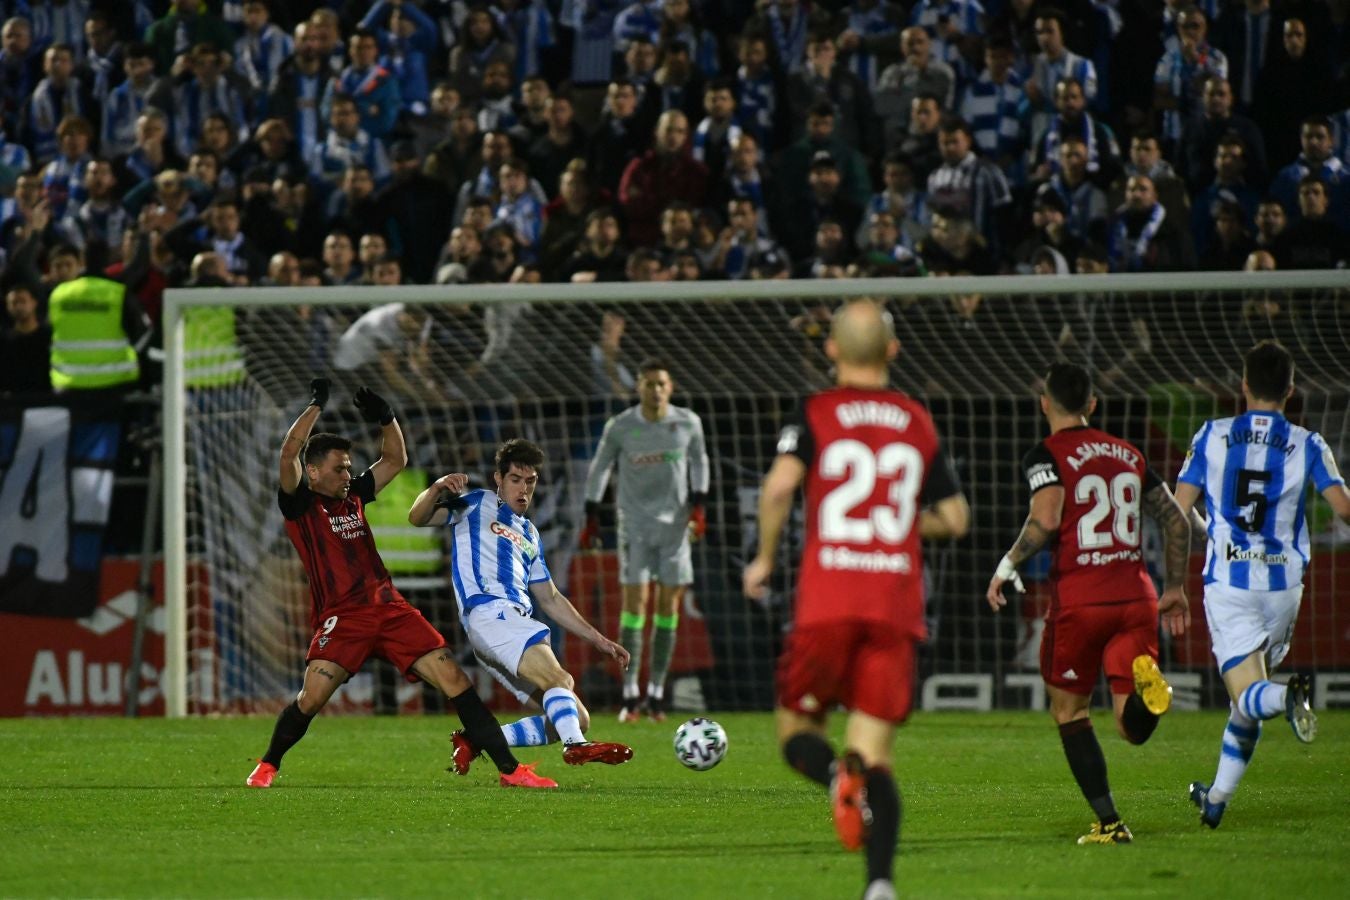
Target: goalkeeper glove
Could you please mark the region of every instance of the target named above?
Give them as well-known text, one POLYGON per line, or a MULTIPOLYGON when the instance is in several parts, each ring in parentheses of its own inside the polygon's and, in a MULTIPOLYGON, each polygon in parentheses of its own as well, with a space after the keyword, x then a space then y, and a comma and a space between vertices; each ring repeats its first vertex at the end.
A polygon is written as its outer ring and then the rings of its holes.
POLYGON ((707 529, 706 511, 703 505, 699 504, 692 507, 690 511, 688 526, 690 537, 693 541, 697 541, 703 538, 707 529))
POLYGON ((601 543, 600 534, 600 527, 598 517, 598 504, 593 502, 587 502, 585 523, 580 531, 578 541, 581 550, 586 551, 599 548, 601 543))
POLYGON ((354 404, 367 422, 373 423, 377 422, 383 426, 389 425, 394 419, 394 413, 391 407, 382 397, 362 385, 354 394, 354 404))
POLYGON ((330 383, 328 378, 313 378, 310 383, 312 394, 310 405, 322 408, 328 400, 330 383))

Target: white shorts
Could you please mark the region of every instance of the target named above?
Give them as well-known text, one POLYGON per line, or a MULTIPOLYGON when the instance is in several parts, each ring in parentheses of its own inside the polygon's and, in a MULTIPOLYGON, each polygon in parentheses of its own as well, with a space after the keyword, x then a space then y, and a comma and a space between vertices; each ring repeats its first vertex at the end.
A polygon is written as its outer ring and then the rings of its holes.
POLYGON ((675 524, 645 524, 639 527, 628 526, 621 522, 618 529, 619 581, 626 585, 640 585, 655 581, 667 586, 681 586, 693 583, 692 556, 687 523, 675 524))
POLYGON ((517 674, 519 663, 526 650, 534 644, 547 643, 551 630, 545 625, 527 615, 523 608, 507 600, 494 600, 472 608, 463 619, 464 628, 476 657, 485 668, 522 703, 528 703, 538 687, 517 674))
POLYGON ((1300 606, 1303 587, 1272 591, 1239 589, 1215 582, 1204 586, 1204 606, 1214 654, 1222 674, 1255 651, 1264 649, 1268 671, 1273 671, 1288 653, 1295 622, 1300 606))

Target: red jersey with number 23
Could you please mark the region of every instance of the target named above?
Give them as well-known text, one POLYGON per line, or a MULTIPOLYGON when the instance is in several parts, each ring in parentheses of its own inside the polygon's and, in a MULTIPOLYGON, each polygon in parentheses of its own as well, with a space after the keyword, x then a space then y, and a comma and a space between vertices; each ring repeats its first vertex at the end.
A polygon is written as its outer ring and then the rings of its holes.
POLYGON ((920 507, 959 493, 960 487, 949 463, 941 452, 932 417, 921 404, 897 390, 836 387, 806 398, 799 423, 784 428, 777 451, 797 456, 807 467, 804 485, 806 534, 800 567, 794 623, 801 626, 862 619, 919 639, 925 637, 922 559, 918 522, 920 507))
POLYGON ((278 490, 278 502, 284 516, 287 533, 299 554, 309 582, 311 597, 311 627, 315 629, 326 616, 343 606, 393 602, 401 599, 379 555, 364 513, 364 506, 375 499, 374 473, 367 470, 353 480, 347 498, 335 499, 313 493, 303 482, 292 495, 278 490))
POLYGON ((1022 464, 1032 493, 1053 486, 1063 487, 1065 494, 1052 571, 1055 608, 1116 603, 1142 599, 1156 599, 1156 592, 1142 557, 1140 507, 1142 495, 1162 482, 1146 463, 1143 453, 1129 442, 1097 429, 1084 426, 1066 429, 1051 435, 1026 455, 1022 464))

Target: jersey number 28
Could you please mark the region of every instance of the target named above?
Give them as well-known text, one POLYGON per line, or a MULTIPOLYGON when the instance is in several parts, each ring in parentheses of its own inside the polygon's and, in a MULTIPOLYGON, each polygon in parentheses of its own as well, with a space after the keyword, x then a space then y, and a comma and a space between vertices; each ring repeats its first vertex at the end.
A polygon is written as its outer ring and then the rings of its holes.
POLYGON ((1138 547, 1140 542, 1139 514, 1140 506, 1141 484, 1139 476, 1133 472, 1121 472, 1108 482, 1102 476, 1093 474, 1085 476, 1077 482, 1074 493, 1076 501, 1081 504, 1093 503, 1091 508, 1084 512, 1078 522, 1078 544, 1080 549, 1098 549, 1112 545, 1113 538, 1126 547, 1138 547), (1109 527, 1103 527, 1108 516, 1112 520, 1109 527))
POLYGON ((861 441, 843 439, 831 443, 822 454, 819 465, 822 476, 833 479, 847 475, 847 479, 828 493, 822 500, 819 509, 819 533, 822 541, 865 544, 877 539, 887 543, 900 544, 907 538, 914 522, 924 467, 923 457, 913 446, 899 442, 886 445, 875 452, 861 441), (885 503, 872 506, 865 516, 849 515, 862 503, 873 495, 878 478, 891 480, 885 503))

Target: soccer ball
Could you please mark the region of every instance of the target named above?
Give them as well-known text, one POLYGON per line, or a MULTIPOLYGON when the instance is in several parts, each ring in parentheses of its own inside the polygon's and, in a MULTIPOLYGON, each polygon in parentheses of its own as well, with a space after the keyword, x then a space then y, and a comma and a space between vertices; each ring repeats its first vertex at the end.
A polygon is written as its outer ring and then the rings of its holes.
POLYGON ((718 723, 708 718, 696 717, 685 722, 677 729, 674 739, 674 748, 677 759, 686 767, 698 771, 706 771, 718 765, 725 756, 728 746, 728 741, 725 731, 718 723))

